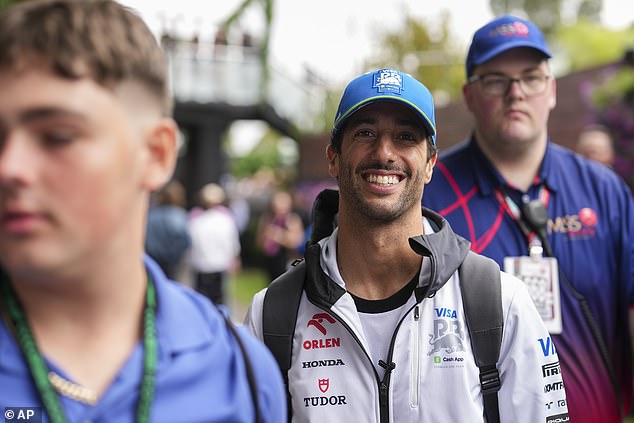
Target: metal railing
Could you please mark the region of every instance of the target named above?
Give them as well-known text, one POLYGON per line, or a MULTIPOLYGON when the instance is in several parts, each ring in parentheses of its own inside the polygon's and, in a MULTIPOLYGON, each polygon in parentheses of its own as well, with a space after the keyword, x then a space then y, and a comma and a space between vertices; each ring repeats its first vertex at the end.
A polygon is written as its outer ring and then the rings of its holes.
POLYGON ((280 116, 290 121, 295 125, 309 130, 315 123, 315 118, 321 111, 324 106, 325 92, 324 88, 308 80, 295 80, 272 66, 268 73, 268 84, 262 83, 262 72, 258 49, 254 47, 246 47, 238 45, 215 45, 211 43, 196 43, 184 41, 172 41, 164 46, 168 59, 171 89, 177 101, 190 101, 202 103, 223 103, 239 106, 255 105, 263 101, 271 105, 280 116))

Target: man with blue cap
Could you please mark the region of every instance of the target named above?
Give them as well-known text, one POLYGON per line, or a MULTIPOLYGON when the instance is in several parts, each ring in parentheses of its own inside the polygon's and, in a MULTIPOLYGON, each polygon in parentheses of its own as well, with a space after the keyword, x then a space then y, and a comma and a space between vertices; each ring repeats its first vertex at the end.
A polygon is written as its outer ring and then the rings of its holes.
MULTIPOLYGON (((487 422, 545 422, 550 415, 566 415, 566 405, 544 388, 542 369, 548 363, 536 342, 549 337, 522 282, 500 271, 492 261, 469 253, 469 242, 453 233, 446 221, 436 213, 420 207, 424 185, 430 181, 436 160, 436 130, 433 99, 428 89, 413 77, 394 69, 380 69, 354 78, 345 89, 335 118, 331 142, 326 151, 329 172, 337 181, 340 192, 330 191, 339 225, 324 237, 314 235, 325 222, 315 213, 315 229, 306 249, 305 262, 292 269, 254 297, 245 322, 252 332, 275 350, 283 343, 266 341, 272 336, 266 310, 273 294, 292 275, 300 274, 297 304, 290 297, 272 312, 279 321, 287 308, 294 312, 290 334, 292 350, 286 366, 279 364, 286 373, 292 421, 365 422, 484 422, 483 389, 463 305, 460 269, 467 260, 484 260, 492 264, 490 283, 501 284, 500 314, 504 323, 497 369, 499 373, 497 419, 486 417, 487 422)), ((563 385, 556 369, 548 380, 555 387, 563 385)), ((483 304, 493 299, 477 295, 483 304)))
POLYGON ((438 161, 436 174, 427 191, 423 204, 436 210, 448 220, 455 231, 471 241, 472 250, 492 258, 505 269, 524 280, 554 342, 554 348, 542 350, 551 363, 557 363, 551 353, 558 351, 571 420, 578 423, 621 422, 628 408, 632 391, 631 351, 627 309, 634 303, 634 204, 628 188, 611 170, 585 159, 550 141, 547 130, 548 117, 556 102, 556 83, 548 62, 551 55, 541 32, 532 22, 507 15, 496 18, 475 33, 466 60, 466 83, 463 88, 465 102, 475 121, 473 133, 468 140, 443 154, 438 161))

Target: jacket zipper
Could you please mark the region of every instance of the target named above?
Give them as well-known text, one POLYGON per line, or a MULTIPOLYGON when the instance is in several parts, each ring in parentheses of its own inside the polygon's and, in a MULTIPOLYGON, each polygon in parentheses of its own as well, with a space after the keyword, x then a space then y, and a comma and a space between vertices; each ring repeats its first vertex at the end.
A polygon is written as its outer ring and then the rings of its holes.
POLYGON ((389 423, 389 389, 392 370, 396 367, 396 363, 393 362, 393 355, 396 338, 401 325, 411 311, 418 308, 418 302, 406 312, 398 323, 394 331, 392 336, 388 353, 387 362, 380 360, 378 364, 386 370, 383 380, 379 383, 380 391, 379 389, 380 395, 379 401, 380 407, 380 423, 389 423))
MULTIPOLYGON (((341 318, 337 313, 332 312, 332 308, 314 302, 309 299, 309 301, 317 307, 327 312, 337 320, 351 334, 353 338, 365 355, 373 371, 378 384, 379 392, 379 407, 380 423, 389 423, 389 388, 392 370, 397 366, 392 361, 396 337, 402 323, 413 309, 418 310, 419 303, 417 303, 404 313, 404 315, 398 323, 392 335, 388 353, 387 362, 380 360, 378 364, 386 370, 383 380, 381 380, 375 368, 371 358, 356 334, 341 318)), ((431 286, 431 282, 435 276, 434 261, 432 256, 430 256, 431 268, 430 283, 422 297, 423 300, 426 297, 431 286)))
POLYGON ((419 325, 420 313, 419 305, 416 305, 414 312, 414 322, 413 335, 412 337, 414 342, 413 349, 412 369, 411 369, 413 377, 411 379, 412 381, 410 403, 411 406, 417 408, 419 405, 419 394, 420 372, 420 351, 421 347, 420 338, 420 329, 419 325))

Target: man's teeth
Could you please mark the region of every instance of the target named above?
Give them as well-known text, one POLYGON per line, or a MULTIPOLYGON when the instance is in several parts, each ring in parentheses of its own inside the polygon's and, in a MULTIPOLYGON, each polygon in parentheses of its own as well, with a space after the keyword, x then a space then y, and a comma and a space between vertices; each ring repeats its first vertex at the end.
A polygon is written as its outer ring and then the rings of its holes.
POLYGON ((382 185, 391 185, 396 184, 399 182, 399 178, 397 176, 391 175, 376 175, 372 174, 367 177, 367 182, 382 185))

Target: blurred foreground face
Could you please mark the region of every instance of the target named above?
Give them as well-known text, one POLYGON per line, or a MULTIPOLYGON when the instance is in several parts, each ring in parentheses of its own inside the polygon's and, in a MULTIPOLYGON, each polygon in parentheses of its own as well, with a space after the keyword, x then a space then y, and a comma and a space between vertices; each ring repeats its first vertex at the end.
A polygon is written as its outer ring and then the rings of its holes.
MULTIPOLYGON (((14 277, 29 276, 32 271, 70 272, 104 259, 104 255, 124 247, 135 230, 132 225, 142 225, 132 217, 142 205, 144 197, 140 195, 148 154, 141 141, 142 123, 132 124, 132 104, 138 104, 143 94, 132 84, 122 84, 118 89, 108 90, 89 79, 69 80, 59 78, 48 72, 35 70, 19 73, 8 71, 0 73, 0 257, 1 263, 14 277)), ((142 122, 137 113, 135 122, 142 122)))
POLYGON ((605 132, 598 130, 590 130, 582 133, 579 138, 577 146, 577 152, 587 158, 598 162, 610 167, 613 165, 615 157, 611 137, 605 132))

